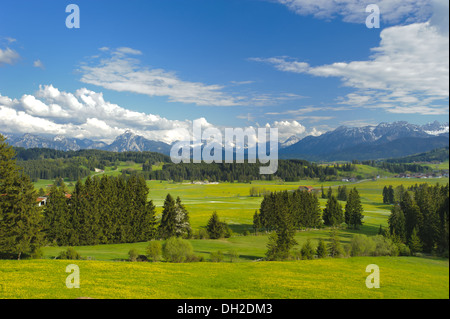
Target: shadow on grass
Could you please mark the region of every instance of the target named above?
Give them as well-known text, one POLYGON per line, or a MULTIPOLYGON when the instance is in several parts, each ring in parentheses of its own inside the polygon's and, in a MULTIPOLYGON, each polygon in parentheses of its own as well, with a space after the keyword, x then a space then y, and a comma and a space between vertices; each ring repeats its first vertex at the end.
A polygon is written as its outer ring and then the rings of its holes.
MULTIPOLYGON (((262 258, 262 256, 246 255, 240 255, 238 251, 237 250, 238 256, 239 254, 238 259, 250 261, 254 261, 262 258)), ((223 254, 225 258, 225 260, 226 262, 229 258, 230 260, 230 253, 229 255, 228 251, 224 251, 219 249, 223 254)), ((216 251, 196 251, 196 253, 205 254, 210 254, 213 252, 218 252, 216 251)))
POLYGON ((251 224, 228 224, 229 228, 234 232, 232 233, 242 234, 246 231, 250 232, 251 234, 254 230, 253 229, 253 225, 251 224))

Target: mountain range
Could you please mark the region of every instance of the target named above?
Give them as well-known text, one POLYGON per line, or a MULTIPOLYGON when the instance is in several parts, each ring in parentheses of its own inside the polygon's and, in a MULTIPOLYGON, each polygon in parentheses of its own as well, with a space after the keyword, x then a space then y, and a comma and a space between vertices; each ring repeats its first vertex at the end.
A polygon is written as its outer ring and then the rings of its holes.
MULTIPOLYGON (((341 161, 379 159, 383 159, 406 156, 449 146, 449 123, 441 124, 437 122, 421 125, 411 124, 407 122, 396 122, 394 123, 382 123, 376 126, 354 127, 343 126, 319 136, 309 136, 302 139, 294 136, 279 144, 279 157, 285 159, 304 159, 314 161, 341 161)), ((47 148, 65 151, 75 151, 83 149, 98 149, 116 152, 133 151, 139 152, 144 151, 158 152, 166 155, 170 154, 171 145, 158 141, 149 140, 130 131, 118 136, 111 144, 85 139, 68 138, 63 136, 48 137, 39 135, 27 134, 22 135, 12 134, 4 134, 8 139, 8 143, 15 147, 32 148, 47 148)))
POLYGON ((437 122, 424 125, 417 125, 404 122, 396 122, 394 123, 382 123, 376 126, 354 127, 348 127, 342 126, 333 131, 328 132, 318 137, 309 136, 292 145, 286 146, 281 145, 280 158, 298 158, 317 161, 347 161, 355 159, 361 160, 393 158, 415 154, 432 150, 438 148, 449 146, 449 123, 441 124, 437 122))

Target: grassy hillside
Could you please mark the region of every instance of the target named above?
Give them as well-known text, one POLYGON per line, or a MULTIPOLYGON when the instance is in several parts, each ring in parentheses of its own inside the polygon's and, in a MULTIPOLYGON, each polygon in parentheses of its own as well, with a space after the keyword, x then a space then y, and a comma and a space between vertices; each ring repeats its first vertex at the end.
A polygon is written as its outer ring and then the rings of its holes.
POLYGON ((362 298, 366 299, 395 298, 403 299, 410 298, 449 298, 449 282, 448 261, 418 258, 369 257, 365 258, 332 259, 292 262, 221 263, 170 264, 160 263, 131 263, 88 261, 75 261, 80 268, 80 289, 66 289, 65 281, 68 274, 64 272, 69 261, 44 260, 36 261, 0 261, 0 298, 76 298, 80 297, 125 299, 132 298, 147 299, 232 298, 280 299, 315 298, 362 298), (368 275, 365 271, 368 264, 377 264, 380 268, 381 289, 368 289, 364 283, 368 275))

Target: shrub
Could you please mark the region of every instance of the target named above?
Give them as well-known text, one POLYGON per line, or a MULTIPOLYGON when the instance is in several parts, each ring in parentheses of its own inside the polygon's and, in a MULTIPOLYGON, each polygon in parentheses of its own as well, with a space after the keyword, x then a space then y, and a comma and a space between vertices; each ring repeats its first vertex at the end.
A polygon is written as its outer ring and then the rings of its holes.
POLYGON ((330 243, 329 243, 327 248, 331 257, 336 258, 338 258, 343 256, 345 252, 341 245, 337 230, 332 230, 330 234, 330 243))
POLYGON ((355 234, 350 243, 350 254, 352 257, 361 256, 371 256, 375 250, 376 246, 375 242, 370 238, 365 235, 355 234))
POLYGON ((249 236, 250 234, 251 233, 247 230, 246 229, 243 233, 243 236, 249 236))
POLYGON ((158 241, 151 241, 148 246, 146 252, 147 252, 147 256, 151 261, 156 262, 160 260, 161 259, 162 251, 162 246, 160 242, 158 241))
POLYGON ((228 238, 231 237, 232 233, 231 229, 229 227, 225 222, 221 222, 219 219, 217 212, 214 212, 209 220, 206 228, 209 236, 212 239, 228 238))
POLYGON ((139 255, 136 260, 136 261, 141 262, 148 262, 149 260, 147 256, 145 255, 139 255))
POLYGON ((189 257, 189 256, 193 255, 193 248, 190 242, 181 238, 171 237, 164 243, 163 248, 163 256, 165 260, 169 262, 180 263, 185 262, 189 257))
POLYGON ((294 260, 301 260, 302 258, 302 252, 300 250, 296 249, 293 250, 291 255, 294 260))
POLYGON ((328 256, 328 252, 327 247, 323 239, 320 239, 318 246, 316 251, 318 258, 326 258, 328 256))
POLYGON ((373 237, 376 247, 375 246, 375 251, 373 252, 373 256, 398 256, 399 252, 397 246, 388 238, 379 235, 373 237))
POLYGON ((237 251, 233 250, 229 251, 228 250, 228 254, 230 258, 230 262, 232 263, 239 258, 239 253, 238 255, 237 251))
POLYGON ((192 254, 187 256, 185 262, 191 263, 194 262, 203 262, 204 260, 204 258, 202 256, 200 257, 194 254, 192 254))
POLYGON ((197 233, 197 239, 209 239, 209 235, 206 229, 202 228, 200 228, 197 233))
POLYGON ((132 249, 128 252, 129 257, 129 261, 134 262, 136 262, 139 256, 139 252, 135 249, 134 248, 132 249))
POLYGON ((308 239, 304 245, 302 247, 301 251, 302 259, 310 259, 308 260, 314 259, 315 252, 310 239, 308 239))
POLYGON ((400 257, 401 256, 411 256, 412 253, 411 252, 410 247, 402 243, 401 243, 397 244, 397 245, 400 257))
POLYGON ((31 253, 30 258, 33 259, 42 259, 44 254, 43 253, 42 249, 40 248, 34 248, 31 253))
POLYGON ((210 255, 211 262, 222 262, 224 258, 223 253, 220 251, 216 251, 218 252, 212 252, 210 255))
POLYGON ((77 260, 81 259, 81 257, 79 253, 73 248, 71 247, 67 247, 69 248, 65 251, 60 252, 58 256, 58 259, 71 260, 77 260))

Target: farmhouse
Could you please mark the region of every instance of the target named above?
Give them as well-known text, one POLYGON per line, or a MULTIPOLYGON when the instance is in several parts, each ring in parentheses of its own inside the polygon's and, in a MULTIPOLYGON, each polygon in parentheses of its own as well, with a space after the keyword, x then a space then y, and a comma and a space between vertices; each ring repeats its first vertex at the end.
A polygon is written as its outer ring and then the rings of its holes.
POLYGON ((311 192, 315 189, 314 188, 310 186, 299 186, 299 188, 298 188, 300 191, 304 191, 311 192))
POLYGON ((44 206, 46 206, 47 202, 47 197, 39 197, 36 199, 36 203, 37 202, 39 207, 44 206))
MULTIPOLYGON (((36 199, 36 203, 37 202, 39 207, 46 206, 47 204, 48 197, 39 197, 36 199)), ((66 199, 69 200, 71 199, 71 194, 66 193, 65 196, 66 199)), ((49 196, 49 194, 46 195, 49 196)))

